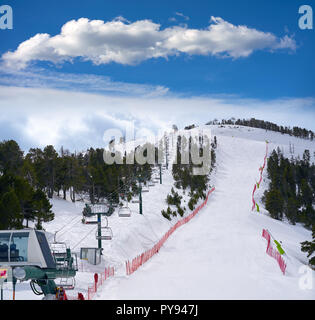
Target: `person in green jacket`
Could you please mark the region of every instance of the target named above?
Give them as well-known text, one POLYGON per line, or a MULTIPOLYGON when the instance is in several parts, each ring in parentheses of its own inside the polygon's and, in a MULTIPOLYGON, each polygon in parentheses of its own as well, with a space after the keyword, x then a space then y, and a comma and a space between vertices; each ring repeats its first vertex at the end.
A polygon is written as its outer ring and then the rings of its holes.
POLYGON ((276 245, 278 250, 281 255, 285 254, 285 252, 281 246, 281 244, 276 240, 274 240, 274 242, 276 245))

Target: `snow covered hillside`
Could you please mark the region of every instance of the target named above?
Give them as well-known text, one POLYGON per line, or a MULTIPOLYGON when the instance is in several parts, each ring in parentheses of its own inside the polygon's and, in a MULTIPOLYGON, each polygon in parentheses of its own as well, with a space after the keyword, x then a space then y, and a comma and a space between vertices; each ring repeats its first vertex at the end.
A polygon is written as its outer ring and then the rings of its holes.
MULTIPOLYGON (((75 296, 77 292, 86 293, 88 285, 92 283, 94 272, 103 271, 105 266, 113 266, 116 270, 115 277, 108 279, 97 294, 95 299, 315 299, 315 272, 312 271, 313 289, 303 290, 299 285, 302 276, 299 272, 300 267, 307 264, 307 255, 300 250, 300 242, 311 239, 311 232, 299 225, 295 226, 271 219, 263 208, 260 213, 251 211, 251 195, 254 183, 259 180, 259 168, 263 163, 266 139, 269 141, 269 153, 278 146, 287 157, 291 157, 289 144, 294 145, 294 157, 301 156, 305 149, 309 149, 314 160, 315 142, 300 139, 260 129, 235 126, 204 126, 211 129, 212 135, 217 137, 217 167, 211 178, 211 184, 217 189, 210 197, 207 205, 187 224, 178 229, 155 256, 131 276, 126 276, 125 261, 152 247, 170 227, 179 220, 175 217, 171 222, 162 217, 161 210, 167 207, 165 200, 174 183, 170 169, 163 172, 163 185, 157 184, 147 193, 143 193, 143 215, 138 214, 138 204, 129 203, 133 215, 129 218, 119 218, 117 210, 108 220, 114 234, 113 241, 104 243, 104 253, 102 265, 92 266, 83 261, 79 261, 80 270, 77 275, 75 291, 68 294, 75 296), (262 229, 268 229, 277 240, 281 241, 286 252, 287 272, 283 276, 276 261, 266 254, 266 241, 262 236, 262 229)), ((67 242, 73 250, 79 254, 80 247, 97 247, 97 242, 95 238, 96 226, 81 224, 83 202, 73 203, 56 198, 53 201, 54 221, 44 224, 44 228, 53 235, 57 230, 57 240, 67 242)), ((18 284, 16 299, 36 299, 27 284, 18 284)), ((257 202, 267 185, 266 172, 257 198, 257 202)), ((171 158, 174 158, 174 150, 171 150, 171 158)))

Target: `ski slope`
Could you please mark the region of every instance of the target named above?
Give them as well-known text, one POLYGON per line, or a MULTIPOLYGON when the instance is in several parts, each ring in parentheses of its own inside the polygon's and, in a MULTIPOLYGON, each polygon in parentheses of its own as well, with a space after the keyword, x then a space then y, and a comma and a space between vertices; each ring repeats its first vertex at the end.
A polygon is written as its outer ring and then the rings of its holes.
MULTIPOLYGON (((300 249, 300 242, 311 239, 311 232, 299 225, 293 226, 286 222, 282 222, 271 219, 261 204, 261 213, 251 211, 251 195, 254 183, 259 179, 259 169, 263 162, 265 151, 265 140, 269 141, 269 153, 278 146, 287 157, 291 157, 289 144, 294 144, 294 156, 302 155, 305 149, 310 149, 314 161, 315 142, 304 140, 259 129, 234 126, 210 126, 213 136, 217 136, 217 167, 211 178, 211 184, 217 189, 210 197, 207 205, 187 224, 178 229, 168 240, 157 255, 151 259, 130 276, 126 276, 125 261, 151 248, 178 219, 174 217, 171 222, 162 217, 161 210, 167 208, 165 200, 174 183, 171 170, 163 172, 163 185, 158 184, 151 188, 149 193, 143 193, 143 215, 139 215, 138 204, 129 204, 132 211, 132 218, 119 218, 117 211, 108 219, 114 234, 112 242, 103 242, 104 254, 101 265, 93 266, 79 260, 79 271, 76 278, 76 290, 67 294, 75 296, 79 292, 86 293, 88 285, 92 284, 94 272, 102 272, 107 265, 115 267, 115 277, 108 279, 97 294, 95 299, 271 299, 315 299, 315 274, 312 270, 313 290, 303 290, 298 286, 302 275, 299 268, 307 263, 307 257, 300 249), (287 254, 287 271, 285 277, 281 272, 276 261, 266 254, 266 241, 262 236, 263 228, 268 229, 277 240, 282 241, 283 247, 287 254)), ((81 224, 83 202, 72 203, 55 197, 52 201, 56 220, 43 224, 46 231, 50 233, 53 241, 53 235, 57 230, 57 240, 67 242, 71 249, 79 254, 80 247, 97 247, 97 242, 95 238, 96 227, 81 224)), ((31 292, 27 283, 17 285, 17 299, 42 299, 31 292)), ((264 173, 264 179, 256 197, 258 204, 268 182, 264 173)), ((183 194, 183 201, 189 202, 188 196, 183 194)), ((171 150, 170 159, 174 159, 174 150, 171 150)))
MULTIPOLYGON (((305 255, 300 252, 299 243, 309 237, 309 233, 300 226, 294 226, 270 219, 266 214, 251 213, 251 206, 250 195, 265 153, 265 139, 270 139, 271 143, 276 144, 276 135, 271 133, 261 136, 263 132, 258 132, 257 136, 244 137, 244 130, 238 138, 232 129, 232 136, 226 130, 220 135, 221 130, 217 129, 213 133, 217 135, 219 145, 217 153, 218 170, 215 179, 216 192, 211 197, 206 207, 188 224, 179 229, 168 241, 163 249, 148 263, 128 278, 113 280, 110 286, 99 295, 98 299, 315 299, 315 290, 300 290, 299 285, 299 280, 301 276, 298 272, 299 267, 306 263, 305 255), (282 241, 289 258, 287 273, 284 277, 275 260, 271 258, 265 253, 266 243, 261 234, 263 228, 267 228, 277 239, 282 241)), ((280 147, 285 147, 283 140, 279 139, 280 147)))

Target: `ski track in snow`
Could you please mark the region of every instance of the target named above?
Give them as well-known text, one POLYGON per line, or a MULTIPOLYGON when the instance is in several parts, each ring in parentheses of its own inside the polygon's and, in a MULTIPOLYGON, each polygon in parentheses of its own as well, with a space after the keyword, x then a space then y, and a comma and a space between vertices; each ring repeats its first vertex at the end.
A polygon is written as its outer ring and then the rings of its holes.
MULTIPOLYGON (((299 288, 300 277, 299 268, 307 263, 306 254, 300 251, 300 242, 311 239, 311 232, 299 225, 293 226, 287 223, 271 219, 263 208, 261 213, 251 211, 251 195, 254 184, 259 178, 259 167, 263 164, 266 138, 269 142, 269 153, 278 146, 289 157, 289 143, 295 144, 295 156, 302 156, 304 149, 310 149, 312 156, 315 149, 315 143, 260 129, 229 126, 211 126, 213 135, 217 136, 218 143, 217 156, 217 169, 210 182, 217 189, 210 197, 207 205, 187 224, 178 229, 167 241, 158 254, 151 259, 130 276, 125 275, 125 260, 130 259, 152 247, 178 219, 174 218, 171 223, 161 216, 161 210, 166 208, 165 198, 174 184, 170 169, 163 174, 163 184, 150 188, 150 192, 143 194, 144 216, 138 214, 138 204, 128 204, 133 211, 132 218, 123 219, 118 217, 117 210, 109 219, 109 226, 113 229, 114 237, 111 243, 103 242, 104 252, 102 264, 98 266, 91 266, 84 262, 79 262, 80 270, 77 275, 77 287, 71 295, 81 292, 86 293, 87 287, 93 280, 93 273, 103 271, 104 266, 115 266, 117 271, 114 277, 107 280, 96 295, 96 299, 203 299, 315 299, 315 287, 311 290, 303 290, 299 288), (266 242, 262 235, 262 228, 268 229, 277 240, 281 240, 287 255, 287 271, 284 277, 276 261, 266 254, 266 242)), ((44 225, 45 229, 53 235, 55 231, 60 230, 57 240, 65 241, 79 253, 79 247, 96 246, 95 234, 96 226, 88 226, 81 223, 83 202, 74 203, 55 198, 53 209, 56 215, 55 220, 44 225), (89 233, 91 234, 80 242, 89 233)), ((17 299, 37 299, 24 284, 17 287, 17 299)), ((258 203, 267 185, 265 172, 263 181, 255 196, 258 203)), ((315 272, 312 272, 315 286, 315 272)), ((171 150, 171 158, 175 155, 171 150)))

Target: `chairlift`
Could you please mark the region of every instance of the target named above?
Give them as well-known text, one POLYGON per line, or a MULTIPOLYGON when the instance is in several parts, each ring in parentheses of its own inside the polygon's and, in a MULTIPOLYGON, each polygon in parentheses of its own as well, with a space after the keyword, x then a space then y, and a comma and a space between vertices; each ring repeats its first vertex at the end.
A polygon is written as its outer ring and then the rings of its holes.
POLYGON ((130 217, 131 215, 131 210, 128 206, 124 206, 120 208, 118 212, 118 216, 121 217, 130 217))
POLYGON ((92 209, 92 213, 94 214, 98 214, 99 213, 103 215, 105 215, 109 210, 109 205, 104 203, 96 203, 98 204, 94 204, 91 209, 92 209))
POLYGON ((75 288, 75 283, 76 285, 75 279, 74 277, 70 277, 68 278, 60 278, 59 281, 57 281, 55 280, 56 285, 59 289, 61 287, 66 290, 74 290, 75 288))
POLYGON ((148 185, 150 187, 154 187, 155 185, 155 183, 153 182, 149 182, 148 185))
POLYGON ((113 236, 113 233, 111 228, 109 227, 101 227, 101 233, 99 236, 98 231, 97 229, 96 234, 96 239, 99 240, 112 240, 113 236))
POLYGON ((116 202, 112 202, 111 205, 111 207, 116 208, 118 207, 118 203, 116 202))
POLYGON ((91 217, 87 217, 85 216, 82 221, 83 221, 84 224, 97 224, 98 222, 98 221, 94 219, 96 218, 91 217))
POLYGON ((71 251, 64 242, 57 242, 55 233, 53 244, 49 244, 46 233, 40 230, 28 229, 22 230, 6 230, 0 231, 0 262, 2 266, 7 267, 9 266, 13 268, 13 276, 20 281, 26 281, 30 280, 31 287, 34 293, 39 295, 43 293, 46 297, 49 294, 55 294, 55 288, 60 285, 66 289, 73 289, 75 285, 74 278, 78 269, 76 254, 71 251), (55 284, 56 279, 62 279, 59 284, 55 284), (36 285, 40 287, 41 291, 34 286, 36 285))
POLYGON ((29 265, 35 266, 41 268, 55 268, 55 263, 45 232, 39 230, 27 229, 22 230, 0 230, 0 264, 2 265, 14 267, 29 265))
POLYGON ((132 200, 132 203, 139 203, 141 201, 137 200, 132 200))
POLYGON ((112 240, 113 236, 113 234, 112 230, 108 225, 108 220, 106 217, 106 225, 105 227, 101 227, 100 231, 101 231, 99 236, 99 230, 96 230, 96 239, 99 240, 112 240))
POLYGON ((142 189, 142 193, 150 192, 149 191, 149 186, 143 186, 142 189))
MULTIPOLYGON (((69 270, 71 262, 70 259, 72 256, 68 247, 65 242, 57 242, 56 240, 56 236, 57 232, 56 231, 54 238, 54 242, 50 244, 50 247, 54 261, 55 261, 56 267, 57 269, 68 270, 69 270)), ((60 281, 65 283, 66 281, 68 284, 68 278, 72 278, 67 276, 68 277, 61 278, 60 281)), ((73 259, 72 263, 73 262, 77 263, 73 259)), ((67 285, 72 288, 72 285, 67 285)))

